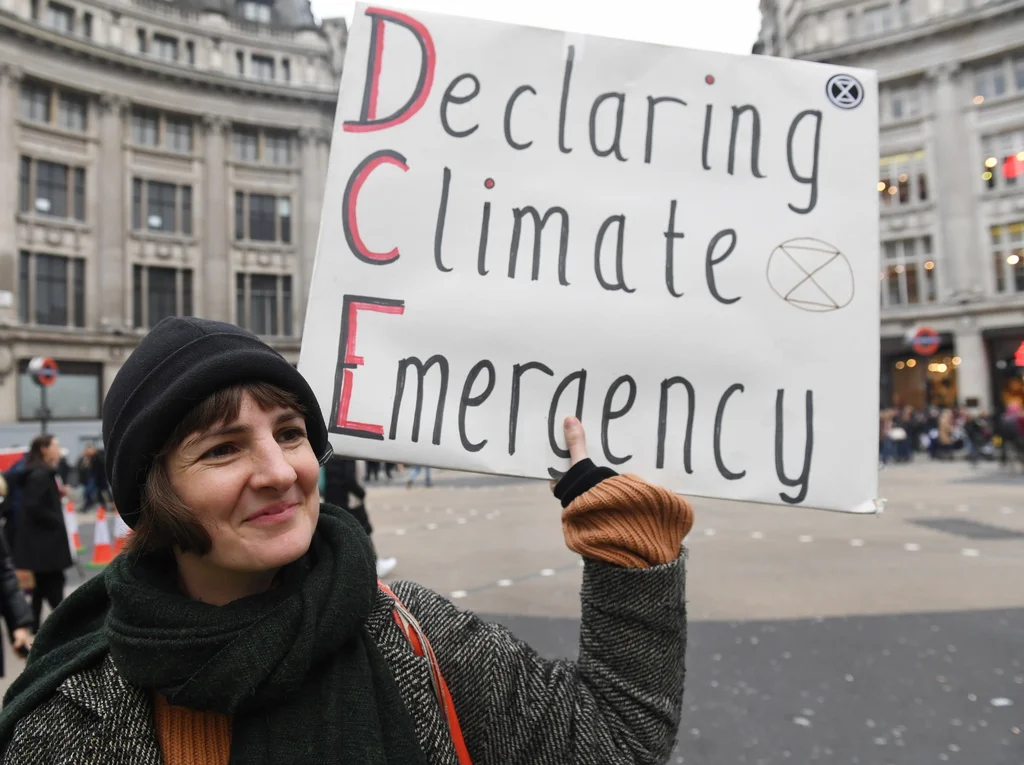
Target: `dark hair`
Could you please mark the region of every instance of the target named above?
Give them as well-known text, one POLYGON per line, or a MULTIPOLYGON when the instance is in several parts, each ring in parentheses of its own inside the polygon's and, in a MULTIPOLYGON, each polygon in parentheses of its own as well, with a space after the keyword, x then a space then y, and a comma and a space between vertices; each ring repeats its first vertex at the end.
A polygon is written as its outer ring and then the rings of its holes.
POLYGON ((35 438, 31 443, 25 464, 25 469, 29 470, 46 465, 43 455, 43 450, 49 447, 54 440, 54 436, 50 434, 43 434, 35 438))
POLYGON ((126 545, 128 551, 139 554, 167 551, 176 546, 183 551, 204 555, 209 552, 212 542, 209 532, 193 509, 184 503, 173 488, 168 471, 167 461, 170 454, 192 434, 204 431, 217 424, 230 423, 238 417, 244 395, 248 393, 263 411, 279 408, 293 409, 305 416, 306 412, 295 395, 268 383, 256 382, 240 384, 218 391, 196 405, 175 428, 151 464, 141 493, 142 501, 140 517, 126 545))

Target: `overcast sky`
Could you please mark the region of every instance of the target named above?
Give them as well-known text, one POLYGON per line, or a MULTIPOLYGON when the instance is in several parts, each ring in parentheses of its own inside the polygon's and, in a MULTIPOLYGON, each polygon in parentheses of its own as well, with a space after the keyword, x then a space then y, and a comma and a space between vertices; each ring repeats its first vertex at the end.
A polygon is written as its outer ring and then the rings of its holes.
MULTIPOLYGON (((592 34, 731 53, 748 54, 757 36, 760 23, 758 0, 585 0, 391 0, 380 5, 414 11, 430 11, 544 27, 572 32, 592 34)), ((350 21, 356 3, 348 0, 312 0, 314 13, 321 18, 343 15, 350 21)))

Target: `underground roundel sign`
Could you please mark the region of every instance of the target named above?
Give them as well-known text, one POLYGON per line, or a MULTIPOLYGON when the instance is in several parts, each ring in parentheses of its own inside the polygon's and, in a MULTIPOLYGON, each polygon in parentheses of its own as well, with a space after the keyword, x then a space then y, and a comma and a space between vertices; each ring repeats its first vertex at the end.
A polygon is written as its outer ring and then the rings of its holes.
POLYGON ((933 329, 926 327, 921 327, 913 334, 912 347, 917 354, 924 356, 929 356, 935 353, 938 349, 940 345, 940 338, 938 333, 933 329))
POLYGON ((51 357, 35 357, 30 362, 28 368, 29 373, 37 384, 43 387, 50 387, 56 382, 59 372, 57 363, 51 357))

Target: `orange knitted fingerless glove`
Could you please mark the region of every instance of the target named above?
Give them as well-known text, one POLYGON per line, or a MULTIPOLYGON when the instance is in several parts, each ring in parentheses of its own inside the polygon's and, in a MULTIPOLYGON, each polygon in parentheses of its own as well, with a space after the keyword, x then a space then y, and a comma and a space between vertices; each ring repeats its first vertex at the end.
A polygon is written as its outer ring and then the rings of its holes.
POLYGON ((577 498, 563 511, 563 531, 568 548, 585 557, 626 568, 644 568, 670 563, 679 556, 682 541, 693 526, 693 509, 687 501, 663 488, 651 484, 633 475, 617 475, 606 479, 577 498))

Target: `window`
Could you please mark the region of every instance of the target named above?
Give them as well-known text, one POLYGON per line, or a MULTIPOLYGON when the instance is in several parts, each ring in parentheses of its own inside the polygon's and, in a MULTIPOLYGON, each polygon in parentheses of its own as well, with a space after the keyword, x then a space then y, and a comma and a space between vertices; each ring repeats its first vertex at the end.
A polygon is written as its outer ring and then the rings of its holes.
POLYGON ((292 302, 292 276, 238 273, 236 277, 236 323, 258 335, 289 336, 293 335, 292 302))
POLYGON ((23 119, 38 122, 51 123, 51 107, 52 91, 49 87, 27 80, 21 84, 20 101, 20 112, 23 119))
POLYGON ((290 198, 265 194, 248 194, 238 191, 235 195, 235 240, 244 240, 292 243, 290 198))
POLYGON ((158 58, 168 61, 176 62, 178 59, 178 39, 160 34, 154 34, 152 40, 152 54, 158 58))
POLYGON ((146 31, 142 28, 138 28, 137 33, 138 49, 139 53, 144 54, 148 52, 148 45, 146 31))
POLYGON ((272 7, 270 3, 253 0, 244 0, 240 4, 240 8, 243 18, 252 22, 268 24, 272 22, 272 7))
POLYGON ((905 85, 887 88, 887 96, 888 110, 883 113, 883 119, 895 121, 919 117, 921 113, 921 93, 916 85, 905 85))
POLYGON ((172 316, 191 316, 193 303, 192 290, 192 270, 134 265, 133 270, 133 303, 134 323, 137 328, 152 328, 163 319, 172 316))
MULTIPOLYGON (((60 374, 53 386, 48 389, 47 405, 50 420, 95 420, 101 418, 101 394, 102 364, 58 360, 60 374)), ((25 421, 40 419, 41 399, 41 389, 32 379, 28 371, 29 358, 19 361, 19 371, 17 387, 18 394, 18 418, 25 421)))
POLYGON ((29 212, 32 208, 32 162, 30 158, 24 156, 20 157, 19 174, 19 212, 29 212))
POLYGON ((996 98, 1006 95, 1007 91, 1007 83, 1005 62, 1001 61, 977 69, 974 74, 974 102, 980 104, 987 99, 996 98))
POLYGON ((68 93, 61 93, 58 102, 58 125, 65 129, 85 133, 86 127, 87 102, 84 96, 68 93))
POLYGON ((74 11, 72 8, 51 1, 47 6, 44 25, 57 31, 69 34, 73 31, 74 11))
POLYGON ((19 254, 19 318, 22 323, 55 326, 67 326, 84 327, 84 260, 24 251, 19 254))
POLYGON ((37 160, 22 156, 20 160, 19 173, 19 212, 24 213, 32 213, 62 218, 85 219, 85 168, 70 168, 66 165, 37 160))
POLYGON ((290 60, 286 58, 281 60, 282 79, 286 82, 290 82, 291 78, 291 73, 290 60))
POLYGON ((252 162, 257 162, 259 159, 259 135, 258 131, 254 129, 235 125, 233 132, 233 140, 234 156, 237 161, 252 162))
POLYGON ((68 217, 68 166, 37 160, 36 165, 35 211, 57 217, 68 217))
POLYGON ((258 241, 273 241, 277 240, 276 231, 276 221, 275 210, 276 196, 252 193, 249 197, 249 238, 258 241))
POLYGON ((175 234, 192 235, 192 187, 157 181, 145 181, 139 178, 134 178, 132 192, 132 228, 137 231, 147 230, 175 234))
POLYGON ((91 39, 93 35, 93 17, 92 13, 86 12, 83 16, 83 28, 82 32, 84 37, 91 39))
POLYGON ((900 26, 907 27, 912 26, 913 20, 913 10, 911 0, 899 0, 898 10, 900 26))
POLYGON ((160 123, 160 116, 158 112, 137 108, 132 111, 132 142, 138 145, 155 147, 159 145, 160 123))
POLYGON ((74 170, 74 177, 73 214, 75 219, 85 221, 85 169, 77 166, 74 170))
POLYGON ((288 165, 292 162, 291 151, 293 139, 291 134, 283 131, 263 130, 251 126, 235 125, 233 133, 233 151, 236 161, 282 165, 288 165))
POLYGON ((182 153, 191 153, 193 149, 193 138, 192 123, 186 118, 173 117, 167 116, 166 121, 166 127, 165 148, 171 151, 182 153))
POLYGON ((188 235, 192 234, 192 186, 180 186, 181 202, 181 233, 188 235))
POLYGON ((33 21, 39 21, 39 0, 30 0, 30 15, 33 21))
POLYGON ((266 131, 264 135, 264 154, 265 160, 271 164, 280 165, 287 165, 291 163, 290 150, 291 142, 289 134, 278 132, 266 131))
POLYGON ((240 50, 236 52, 236 60, 237 74, 240 76, 244 76, 245 72, 245 58, 244 51, 240 50))
POLYGON ((162 148, 177 153, 192 153, 194 144, 193 137, 193 122, 187 117, 172 115, 165 115, 149 109, 135 108, 132 114, 132 141, 137 145, 162 148))
POLYGON ((262 56, 252 55, 252 74, 256 79, 269 81, 274 79, 275 62, 273 58, 262 56))
POLYGON ((1024 128, 999 134, 988 136, 983 139, 983 166, 981 170, 982 179, 986 189, 1014 188, 1018 186, 1024 176, 1024 128))
POLYGON ((1012 223, 991 227, 990 231, 996 288, 997 292, 1024 292, 1024 220, 1012 223))
POLYGON ((878 183, 878 190, 883 207, 892 207, 910 205, 928 200, 928 189, 924 150, 908 153, 882 157, 880 161, 880 179, 878 183))
POLYGON ((863 36, 867 37, 879 35, 892 30, 894 23, 893 10, 891 5, 886 4, 867 8, 863 10, 861 18, 861 32, 863 36))
POLYGON ((192 41, 188 41, 185 43, 186 53, 186 61, 188 65, 193 66, 195 65, 195 43, 192 41))
POLYGON ((53 124, 54 107, 56 106, 57 124, 61 128, 78 132, 84 132, 86 128, 87 99, 84 95, 67 91, 58 91, 40 83, 27 80, 22 83, 19 102, 20 107, 19 111, 22 118, 30 121, 48 124, 53 124))
POLYGON ((885 242, 883 248, 881 303, 883 307, 890 307, 931 302, 936 301, 938 296, 935 270, 936 266, 932 251, 932 241, 930 235, 915 239, 907 239, 885 242))
POLYGON ((1024 92, 1024 56, 1022 56, 1013 60, 1014 78, 1015 89, 1019 92, 1024 92))

